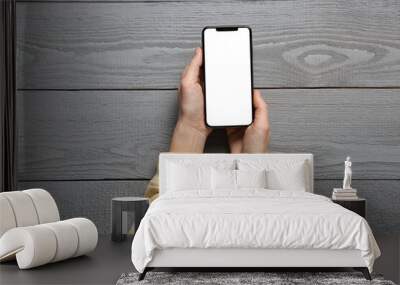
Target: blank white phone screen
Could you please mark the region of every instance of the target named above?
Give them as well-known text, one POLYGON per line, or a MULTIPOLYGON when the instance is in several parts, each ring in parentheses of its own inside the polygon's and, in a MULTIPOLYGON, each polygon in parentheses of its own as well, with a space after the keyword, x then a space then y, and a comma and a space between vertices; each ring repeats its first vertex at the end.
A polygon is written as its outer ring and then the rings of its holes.
POLYGON ((204 53, 206 108, 206 121, 209 126, 234 126, 247 125, 251 124, 252 120, 251 58, 250 31, 248 28, 239 28, 236 30, 218 30, 215 28, 207 28, 204 32, 204 53))

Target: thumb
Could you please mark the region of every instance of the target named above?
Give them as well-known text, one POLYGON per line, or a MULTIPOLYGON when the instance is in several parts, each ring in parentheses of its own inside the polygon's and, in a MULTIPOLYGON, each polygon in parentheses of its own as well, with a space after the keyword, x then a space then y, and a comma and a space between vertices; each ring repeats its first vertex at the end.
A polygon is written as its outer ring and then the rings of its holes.
POLYGON ((254 122, 253 124, 257 127, 265 128, 268 129, 269 127, 268 112, 268 108, 267 104, 264 100, 259 90, 255 89, 253 92, 253 103, 255 110, 255 115, 254 122))
POLYGON ((195 51, 194 55, 190 63, 185 69, 185 70, 182 75, 182 81, 190 82, 192 83, 197 82, 199 81, 200 73, 201 68, 203 60, 202 57, 202 49, 200 48, 196 48, 195 51))

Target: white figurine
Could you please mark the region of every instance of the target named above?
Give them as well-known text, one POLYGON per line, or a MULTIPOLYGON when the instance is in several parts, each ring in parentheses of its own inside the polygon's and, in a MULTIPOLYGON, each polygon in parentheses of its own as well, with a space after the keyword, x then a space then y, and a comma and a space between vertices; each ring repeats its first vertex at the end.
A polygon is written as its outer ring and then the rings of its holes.
POLYGON ((343 185, 343 189, 352 189, 351 185, 352 175, 352 170, 351 166, 352 166, 351 158, 348 156, 346 159, 345 163, 344 161, 345 166, 344 177, 343 185))

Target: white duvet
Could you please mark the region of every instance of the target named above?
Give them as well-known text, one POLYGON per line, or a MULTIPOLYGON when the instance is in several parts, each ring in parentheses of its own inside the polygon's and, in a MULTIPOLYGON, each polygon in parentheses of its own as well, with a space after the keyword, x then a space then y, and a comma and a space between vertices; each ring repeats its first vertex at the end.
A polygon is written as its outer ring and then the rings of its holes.
POLYGON ((278 248, 324 249, 356 249, 360 250, 367 267, 372 271, 374 260, 381 254, 367 222, 360 216, 332 202, 326 197, 305 192, 252 189, 244 190, 238 191, 220 191, 216 193, 189 191, 166 193, 153 202, 142 221, 134 238, 132 246, 132 262, 140 273, 152 259, 154 249, 177 248, 278 248))

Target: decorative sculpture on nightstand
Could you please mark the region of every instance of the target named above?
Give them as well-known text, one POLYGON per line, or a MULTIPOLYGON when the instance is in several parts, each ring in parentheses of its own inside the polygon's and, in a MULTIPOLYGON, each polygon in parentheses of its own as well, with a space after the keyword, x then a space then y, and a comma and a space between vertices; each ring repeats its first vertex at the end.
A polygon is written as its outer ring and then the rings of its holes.
POLYGON ((357 189, 355 189, 351 187, 352 179, 352 166, 351 157, 347 156, 345 163, 344 161, 345 167, 343 183, 343 187, 341 188, 335 188, 333 189, 332 198, 334 200, 354 200, 358 199, 357 193, 357 189))
POLYGON ((352 164, 350 156, 347 156, 345 163, 344 161, 345 166, 344 177, 343 185, 343 189, 352 189, 351 185, 352 175, 352 164))

